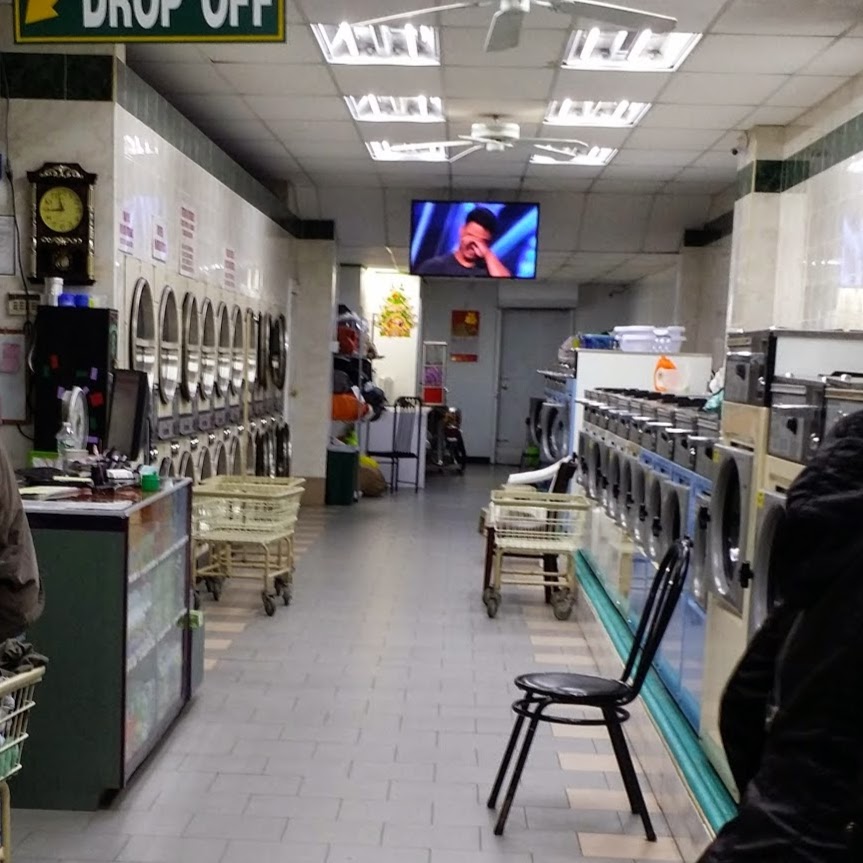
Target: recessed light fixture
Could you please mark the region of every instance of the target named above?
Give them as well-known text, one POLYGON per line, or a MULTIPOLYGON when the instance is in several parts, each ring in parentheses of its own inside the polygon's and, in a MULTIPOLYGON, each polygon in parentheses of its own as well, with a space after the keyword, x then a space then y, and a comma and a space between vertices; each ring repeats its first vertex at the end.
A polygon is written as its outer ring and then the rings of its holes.
POLYGON ((599 167, 607 165, 619 151, 615 148, 594 146, 585 148, 565 146, 554 144, 536 144, 535 149, 540 152, 533 153, 530 164, 545 165, 578 166, 588 166, 599 167))
POLYGON ((418 144, 407 149, 402 144, 398 150, 393 150, 389 142, 385 141, 373 141, 366 144, 368 150, 372 158, 377 161, 402 162, 449 162, 450 155, 445 148, 438 145, 426 145, 418 144))
POLYGON ((347 96, 346 101, 353 118, 359 122, 394 122, 435 123, 445 121, 442 99, 438 97, 416 96, 405 97, 383 96, 369 94, 364 96, 347 96))
POLYGON ((701 34, 682 33, 674 31, 667 33, 654 33, 648 29, 637 31, 593 27, 575 30, 569 40, 563 65, 566 69, 645 71, 674 71, 680 66, 701 39, 701 34))
POLYGON ((575 100, 567 98, 562 100, 555 100, 550 103, 544 121, 545 125, 572 127, 601 127, 624 128, 636 126, 651 107, 650 103, 640 102, 631 102, 627 100, 614 101, 575 100))
POLYGON ((329 64, 364 65, 439 66, 440 62, 439 42, 436 29, 428 25, 416 26, 409 22, 404 24, 388 25, 312 24, 311 28, 329 64))

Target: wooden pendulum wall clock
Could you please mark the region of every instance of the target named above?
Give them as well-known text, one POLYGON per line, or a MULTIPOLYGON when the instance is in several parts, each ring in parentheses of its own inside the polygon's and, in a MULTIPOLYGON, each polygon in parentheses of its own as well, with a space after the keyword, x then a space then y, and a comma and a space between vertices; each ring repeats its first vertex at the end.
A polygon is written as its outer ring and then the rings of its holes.
POLYGON ((62 278, 67 285, 94 285, 94 210, 93 193, 97 175, 87 172, 77 163, 46 163, 39 170, 28 172, 28 178, 32 186, 32 278, 36 281, 54 277, 62 278))

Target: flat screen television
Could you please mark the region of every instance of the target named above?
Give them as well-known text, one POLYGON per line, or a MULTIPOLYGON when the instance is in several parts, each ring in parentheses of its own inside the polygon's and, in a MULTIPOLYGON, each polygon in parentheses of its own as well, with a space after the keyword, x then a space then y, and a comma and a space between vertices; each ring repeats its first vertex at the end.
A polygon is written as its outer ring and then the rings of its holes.
POLYGON ((539 220, 539 205, 535 203, 521 203, 413 200, 412 205, 411 241, 409 253, 411 274, 426 277, 536 279, 539 220))

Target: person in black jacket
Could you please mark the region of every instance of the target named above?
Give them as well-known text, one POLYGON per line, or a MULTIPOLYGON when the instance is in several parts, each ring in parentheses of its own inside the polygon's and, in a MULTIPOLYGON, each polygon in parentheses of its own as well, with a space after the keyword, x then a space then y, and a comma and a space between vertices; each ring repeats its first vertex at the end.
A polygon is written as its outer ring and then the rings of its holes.
POLYGON ((742 796, 739 811, 702 856, 698 863, 863 863, 863 411, 839 420, 813 459, 787 491, 787 517, 777 538, 777 571, 782 601, 754 638, 728 684, 721 707, 720 727, 731 770, 742 796))

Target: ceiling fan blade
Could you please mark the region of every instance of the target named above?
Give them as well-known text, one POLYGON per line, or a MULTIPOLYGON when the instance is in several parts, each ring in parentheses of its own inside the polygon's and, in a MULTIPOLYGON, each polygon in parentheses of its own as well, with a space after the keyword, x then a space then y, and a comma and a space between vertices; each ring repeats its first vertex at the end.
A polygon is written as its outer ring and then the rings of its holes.
POLYGON ((467 156, 484 149, 483 145, 475 145, 464 150, 456 154, 449 160, 451 164, 467 156))
POLYGON ((426 150, 434 147, 439 148, 446 148, 460 146, 465 146, 466 142, 461 140, 455 141, 434 141, 418 143, 407 143, 390 145, 389 149, 394 152, 409 152, 426 150))
POLYGON ((519 139, 521 143, 540 144, 562 144, 583 146, 584 147, 589 148, 589 143, 579 139, 545 138, 523 137, 519 139))
POLYGON ((507 50, 517 47, 519 43, 524 18, 527 13, 523 6, 511 6, 513 7, 498 10, 494 15, 486 39, 485 52, 493 52, 507 50))
POLYGON ((629 7, 592 0, 552 0, 552 6, 556 11, 614 25, 627 30, 635 31, 649 29, 656 33, 666 33, 674 30, 678 23, 676 18, 629 7))
POLYGON ((369 26, 409 20, 415 17, 425 16, 448 11, 454 11, 492 5, 493 0, 467 0, 467 2, 459 2, 422 8, 416 10, 388 15, 357 22, 352 26, 369 26))

